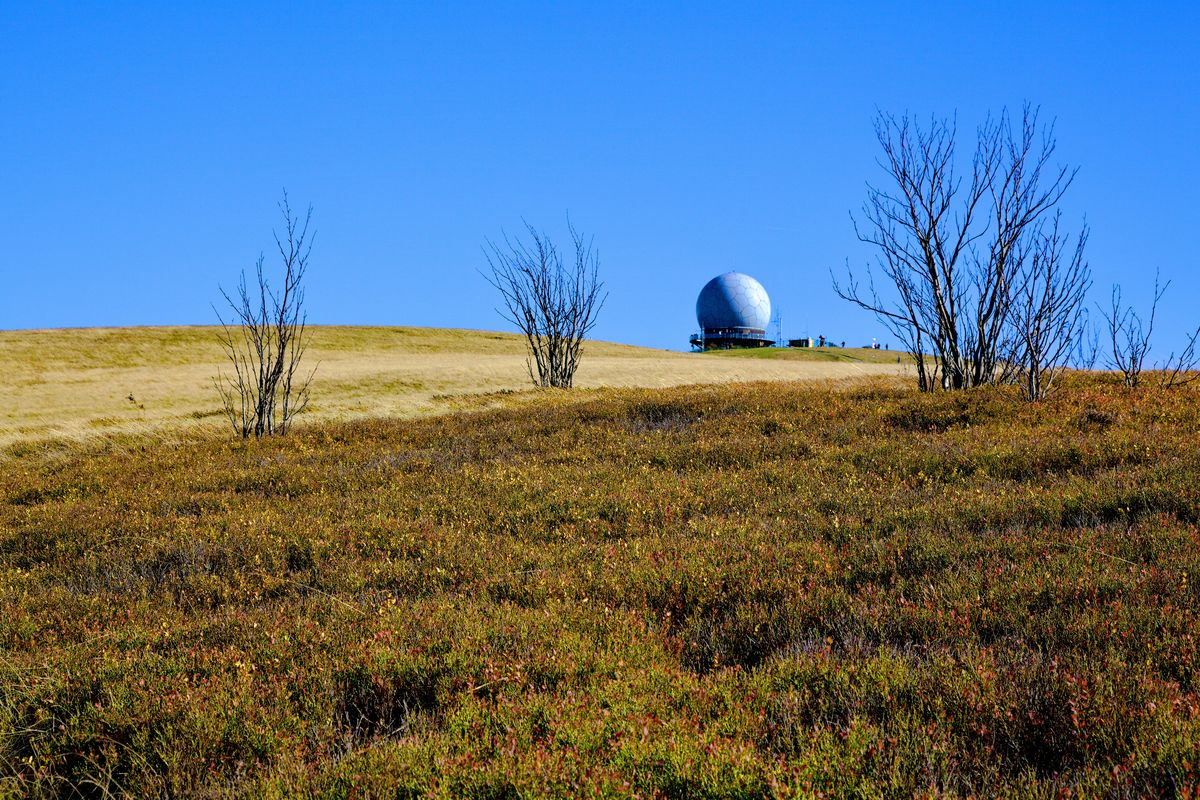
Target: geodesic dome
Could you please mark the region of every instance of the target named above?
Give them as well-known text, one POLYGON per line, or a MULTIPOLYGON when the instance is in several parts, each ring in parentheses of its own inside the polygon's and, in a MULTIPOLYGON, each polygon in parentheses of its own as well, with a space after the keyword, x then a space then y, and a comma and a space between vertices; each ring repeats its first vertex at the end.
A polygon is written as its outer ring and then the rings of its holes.
POLYGON ((769 298, 763 286, 755 279, 742 273, 731 271, 718 276, 709 281, 701 291, 696 304, 697 319, 701 328, 706 331, 714 330, 749 329, 762 332, 769 326, 771 312, 769 298))

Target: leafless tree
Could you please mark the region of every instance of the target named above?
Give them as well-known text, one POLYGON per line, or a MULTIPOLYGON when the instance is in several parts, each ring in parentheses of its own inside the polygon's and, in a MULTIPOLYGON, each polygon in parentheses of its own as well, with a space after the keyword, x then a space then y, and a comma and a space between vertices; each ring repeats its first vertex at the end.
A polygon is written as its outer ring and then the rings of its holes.
POLYGON ((1126 386, 1134 389, 1141 385, 1143 372, 1152 373, 1157 377, 1156 383, 1164 389, 1185 385, 1200 378, 1200 352, 1196 349, 1200 341, 1200 327, 1190 333, 1181 352, 1171 352, 1164 361, 1147 368, 1146 363, 1150 351, 1158 305, 1170 286, 1170 281, 1160 284, 1160 276, 1156 270, 1154 288, 1148 317, 1144 320, 1132 306, 1124 304, 1120 285, 1113 285, 1110 310, 1102 311, 1105 318, 1111 349, 1107 366, 1121 372, 1126 386))
POLYGON ((599 257, 591 239, 580 234, 567 220, 574 253, 572 261, 566 265, 557 248, 545 234, 525 222, 528 241, 504 237, 503 246, 489 240, 484 249, 490 272, 483 275, 501 294, 504 306, 499 313, 521 331, 526 338, 530 353, 527 362, 530 378, 537 386, 570 388, 578 365, 582 344, 593 327, 607 295, 602 293, 603 283, 598 280, 599 257))
POLYGON ((1200 341, 1200 326, 1188 336, 1182 351, 1177 354, 1172 352, 1158 371, 1160 387, 1167 388, 1185 385, 1200 379, 1200 353, 1197 349, 1197 345, 1200 341))
POLYGON ((1159 276, 1156 270, 1154 290, 1148 318, 1144 320, 1132 305, 1125 305, 1120 285, 1113 285, 1110 310, 1103 310, 1110 344, 1110 351, 1106 366, 1120 372, 1127 387, 1138 388, 1149 352, 1159 302, 1169 286, 1170 281, 1160 286, 1159 276))
POLYGON ((1025 106, 1020 122, 1014 125, 1006 111, 979 127, 969 176, 966 180, 956 172, 956 122, 934 118, 926 129, 908 117, 878 114, 875 132, 884 154, 880 162, 888 178, 888 188, 869 186, 861 224, 854 220, 858 238, 876 249, 875 268, 869 268, 865 288, 848 268, 845 284, 834 278, 834 289, 843 298, 875 314, 915 354, 920 388, 930 391, 940 386, 957 389, 1013 379, 1018 371, 1020 341, 1011 336, 1010 314, 1021 257, 1041 218, 1055 207, 1077 174, 1075 169, 1049 164, 1056 147, 1052 125, 1039 131, 1038 110, 1025 106), (885 293, 876 290, 875 270, 884 277, 885 293))
POLYGON ((1049 225, 1039 225, 1033 236, 1020 243, 1014 261, 1021 265, 1013 284, 1009 322, 1012 340, 1016 343, 1020 382, 1028 400, 1037 401, 1049 395, 1059 374, 1067 365, 1085 335, 1087 293, 1091 286, 1090 270, 1084 256, 1088 233, 1086 226, 1079 234, 1071 254, 1065 253, 1068 241, 1061 229, 1061 213, 1056 213, 1049 225))
POLYGON ((243 438, 285 434, 295 416, 303 412, 308 405, 310 383, 316 368, 305 373, 299 368, 308 344, 303 283, 311 250, 310 226, 312 211, 311 205, 303 220, 294 215, 285 193, 279 205, 284 221, 284 236, 274 235, 283 268, 282 288, 274 290, 264 272, 264 257, 260 255, 256 264, 254 285, 248 287, 245 270, 241 274, 236 295, 232 296, 222 288, 221 293, 231 315, 229 321, 213 306, 222 326, 221 341, 229 371, 220 371, 214 381, 226 414, 235 432, 243 438))

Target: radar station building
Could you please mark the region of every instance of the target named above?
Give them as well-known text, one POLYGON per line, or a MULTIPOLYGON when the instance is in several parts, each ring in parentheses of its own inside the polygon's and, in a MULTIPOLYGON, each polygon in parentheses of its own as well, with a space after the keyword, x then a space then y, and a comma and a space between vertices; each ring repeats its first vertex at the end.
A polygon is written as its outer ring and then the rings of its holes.
POLYGON ((765 335, 771 316, 770 300, 763 286, 755 279, 742 273, 731 271, 713 278, 702 289, 696 302, 696 310, 700 331, 691 336, 690 343, 695 350, 767 347, 775 343, 765 335))

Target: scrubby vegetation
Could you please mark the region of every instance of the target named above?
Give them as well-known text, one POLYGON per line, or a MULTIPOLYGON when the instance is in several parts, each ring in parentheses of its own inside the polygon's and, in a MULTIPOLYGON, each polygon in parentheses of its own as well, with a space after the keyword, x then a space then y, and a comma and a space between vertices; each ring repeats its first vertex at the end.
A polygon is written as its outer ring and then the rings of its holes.
POLYGON ((1192 796, 1200 776, 1199 617, 1200 406, 1193 391, 1129 393, 1109 380, 1074 378, 1056 397, 1034 407, 999 388, 927 396, 883 382, 839 389, 790 384, 549 394, 537 405, 416 420, 312 425, 283 440, 133 444, 51 461, 35 454, 9 460, 0 474, 0 786, 15 796, 522 796, 635 795, 643 797, 875 796, 1192 796))

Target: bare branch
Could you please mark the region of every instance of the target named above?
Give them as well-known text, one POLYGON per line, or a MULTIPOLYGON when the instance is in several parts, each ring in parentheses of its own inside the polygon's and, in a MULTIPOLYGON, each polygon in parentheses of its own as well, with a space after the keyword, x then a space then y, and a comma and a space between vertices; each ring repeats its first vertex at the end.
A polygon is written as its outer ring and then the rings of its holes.
POLYGON ((1071 255, 1066 257, 1067 237, 1061 232, 1061 214, 1056 214, 1046 230, 1040 224, 1029 243, 1021 243, 1015 262, 1020 267, 1014 281, 1011 314, 1012 339, 1018 343, 1015 360, 1018 365, 1018 376, 1027 398, 1032 401, 1042 400, 1053 391, 1056 379, 1066 366, 1084 334, 1086 321, 1086 297, 1091 285, 1090 269, 1083 257, 1089 232, 1086 225, 1078 236, 1071 255))

